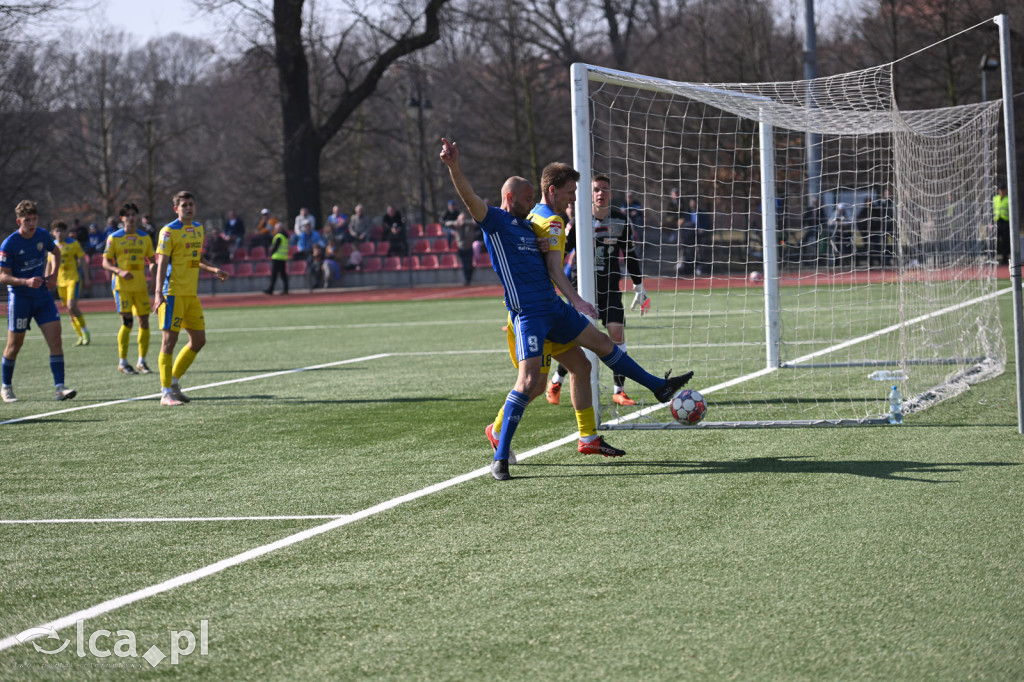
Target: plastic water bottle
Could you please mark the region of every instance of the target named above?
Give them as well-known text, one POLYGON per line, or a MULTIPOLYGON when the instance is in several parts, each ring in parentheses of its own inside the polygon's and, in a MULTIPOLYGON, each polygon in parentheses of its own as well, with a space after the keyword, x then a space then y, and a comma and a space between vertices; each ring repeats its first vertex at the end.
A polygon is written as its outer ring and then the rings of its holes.
POLYGON ((889 401, 889 424, 902 424, 903 420, 902 396, 899 391, 896 385, 893 385, 890 393, 888 397, 889 401))

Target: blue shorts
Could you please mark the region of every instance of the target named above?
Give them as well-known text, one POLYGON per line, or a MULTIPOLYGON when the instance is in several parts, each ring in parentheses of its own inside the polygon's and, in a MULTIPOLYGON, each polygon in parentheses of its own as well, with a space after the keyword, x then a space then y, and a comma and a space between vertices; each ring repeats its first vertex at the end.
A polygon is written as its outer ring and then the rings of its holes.
POLYGON ((27 332, 31 327, 31 320, 35 319, 38 325, 43 325, 60 319, 55 301, 51 292, 44 287, 37 290, 40 294, 19 294, 9 291, 8 302, 8 329, 13 332, 20 333, 27 332))
POLYGON ((555 298, 553 303, 545 310, 537 310, 512 312, 512 321, 515 329, 516 347, 516 355, 519 361, 544 355, 544 343, 545 339, 561 344, 566 344, 577 338, 590 323, 588 319, 573 308, 561 298, 555 298))

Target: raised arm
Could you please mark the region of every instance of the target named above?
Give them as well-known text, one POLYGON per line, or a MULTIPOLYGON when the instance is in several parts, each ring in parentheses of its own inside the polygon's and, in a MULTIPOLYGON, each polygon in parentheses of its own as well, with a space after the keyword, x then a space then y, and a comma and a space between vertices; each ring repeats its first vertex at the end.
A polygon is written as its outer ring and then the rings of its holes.
POLYGON ((449 169, 453 184, 460 197, 466 206, 471 216, 478 222, 482 222, 486 216, 488 208, 486 202, 475 193, 459 164, 459 152, 455 142, 442 138, 442 149, 440 156, 442 161, 449 169))

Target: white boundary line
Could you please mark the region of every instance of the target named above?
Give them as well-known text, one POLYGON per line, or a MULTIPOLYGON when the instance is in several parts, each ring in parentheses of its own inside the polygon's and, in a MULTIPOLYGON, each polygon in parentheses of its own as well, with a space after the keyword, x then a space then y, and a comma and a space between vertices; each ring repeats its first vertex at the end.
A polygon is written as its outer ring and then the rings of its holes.
MULTIPOLYGON (((0 651, 11 648, 47 633, 51 630, 59 630, 73 626, 80 620, 90 619, 152 596, 166 592, 268 554, 349 524, 391 509, 400 505, 491 473, 489 465, 473 471, 392 499, 289 536, 151 586, 100 603, 0 640, 0 651), (26 635, 22 641, 18 637, 22 634, 26 635)), ((579 435, 575 433, 561 439, 543 445, 521 454, 517 454, 517 460, 521 461, 573 441, 579 435)))
MULTIPOLYGON (((394 355, 390 353, 372 355, 310 366, 255 375, 190 387, 189 392, 194 391, 269 378, 302 372, 385 358, 394 355)), ((34 420, 57 415, 144 400, 157 399, 161 397, 160 393, 85 405, 39 414, 26 416, 0 422, 0 426, 34 420)))
POLYGON ((346 518, 346 514, 322 514, 320 515, 249 516, 199 517, 153 517, 91 518, 46 519, 0 520, 0 525, 78 524, 101 523, 149 523, 172 522, 220 522, 245 521, 317 520, 346 518))

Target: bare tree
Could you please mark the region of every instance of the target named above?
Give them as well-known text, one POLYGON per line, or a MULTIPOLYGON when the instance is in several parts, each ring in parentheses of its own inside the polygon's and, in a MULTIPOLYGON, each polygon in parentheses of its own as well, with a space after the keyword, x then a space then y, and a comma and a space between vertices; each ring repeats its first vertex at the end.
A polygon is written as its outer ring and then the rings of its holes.
POLYGON ((352 1, 325 11, 322 25, 315 7, 306 7, 306 0, 274 0, 269 18, 260 4, 243 0, 195 0, 198 6, 208 11, 233 10, 235 18, 244 18, 272 28, 274 57, 278 78, 278 95, 282 116, 283 155, 282 164, 288 215, 295 215, 302 206, 322 217, 320 177, 321 158, 324 148, 372 95, 390 67, 403 58, 436 42, 441 35, 441 11, 448 0, 424 0, 422 5, 415 6, 396 0, 376 3, 372 17, 352 1), (333 72, 329 78, 319 79, 311 69, 310 50, 314 43, 330 47, 330 66, 333 72), (328 26, 337 26, 336 32, 331 34, 328 26))

